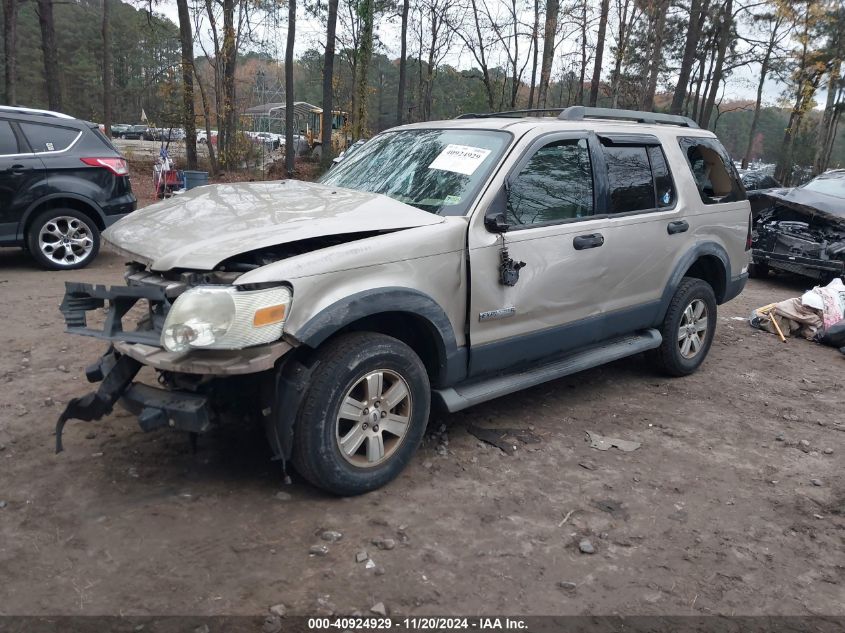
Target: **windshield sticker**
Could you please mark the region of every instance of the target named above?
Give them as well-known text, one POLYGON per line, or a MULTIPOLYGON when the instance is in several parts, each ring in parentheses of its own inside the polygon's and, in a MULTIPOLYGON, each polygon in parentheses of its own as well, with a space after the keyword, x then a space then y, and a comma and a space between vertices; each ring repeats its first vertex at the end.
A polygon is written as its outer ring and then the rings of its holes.
POLYGON ((493 150, 454 144, 449 144, 445 148, 427 168, 458 173, 469 176, 473 174, 493 150))
POLYGON ((451 195, 447 195, 444 200, 444 204, 448 206, 453 206, 461 203, 461 196, 451 195))

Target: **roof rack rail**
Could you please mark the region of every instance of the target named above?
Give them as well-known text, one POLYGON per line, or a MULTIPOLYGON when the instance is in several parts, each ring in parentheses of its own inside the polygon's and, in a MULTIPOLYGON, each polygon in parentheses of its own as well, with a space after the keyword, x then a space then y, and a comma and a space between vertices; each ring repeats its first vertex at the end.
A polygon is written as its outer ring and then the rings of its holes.
POLYGON ((569 121, 579 121, 588 118, 613 119, 633 121, 649 124, 663 124, 674 125, 691 128, 699 128, 698 124, 690 118, 684 116, 631 110, 577 106, 571 106, 559 112, 558 119, 569 121))
POLYGON ((27 115, 34 115, 66 119, 73 119, 74 117, 63 113, 47 110, 38 109, 14 106, 0 105, 0 112, 4 112, 27 115))
POLYGON ((525 115, 537 115, 543 113, 561 113, 565 108, 544 108, 542 109, 527 109, 496 112, 482 113, 467 113, 457 116, 456 119, 490 118, 495 117, 520 116, 525 115))

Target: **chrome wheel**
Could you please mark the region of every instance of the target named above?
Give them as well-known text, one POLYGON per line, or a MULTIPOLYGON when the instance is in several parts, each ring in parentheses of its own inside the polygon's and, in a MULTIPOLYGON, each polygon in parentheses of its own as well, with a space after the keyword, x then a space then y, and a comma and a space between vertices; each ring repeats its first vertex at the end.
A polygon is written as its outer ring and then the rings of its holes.
POLYGON ((92 229, 87 223, 73 216, 58 216, 47 221, 41 228, 38 235, 38 246, 45 257, 58 267, 69 267, 86 260, 91 254, 94 248, 94 241, 92 229))
POLYGON ((703 348, 707 333, 708 325, 708 311, 704 300, 694 299, 685 309, 682 315, 678 332, 678 344, 681 355, 688 360, 695 357, 703 348))
POLYGON ((404 440, 410 425, 412 410, 412 400, 408 384, 402 376, 391 370, 382 369, 370 372, 355 382, 342 401, 336 422, 336 441, 340 452, 347 461, 356 466, 367 468, 378 466, 390 458, 404 440))

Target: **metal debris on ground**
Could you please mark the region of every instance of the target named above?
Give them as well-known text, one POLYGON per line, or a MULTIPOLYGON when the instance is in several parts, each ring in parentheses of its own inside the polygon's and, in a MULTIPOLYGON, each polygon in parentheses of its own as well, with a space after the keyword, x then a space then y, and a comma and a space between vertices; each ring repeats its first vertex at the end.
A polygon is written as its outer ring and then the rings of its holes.
POLYGON ((480 440, 496 447, 509 455, 513 455, 518 448, 517 442, 524 444, 533 444, 540 443, 541 439, 539 436, 527 429, 499 428, 484 428, 471 423, 466 425, 467 431, 480 440))
POLYGON ((631 452, 641 447, 641 442, 608 437, 603 436, 593 431, 586 431, 586 441, 590 442, 590 447, 604 451, 614 447, 624 452, 631 452))

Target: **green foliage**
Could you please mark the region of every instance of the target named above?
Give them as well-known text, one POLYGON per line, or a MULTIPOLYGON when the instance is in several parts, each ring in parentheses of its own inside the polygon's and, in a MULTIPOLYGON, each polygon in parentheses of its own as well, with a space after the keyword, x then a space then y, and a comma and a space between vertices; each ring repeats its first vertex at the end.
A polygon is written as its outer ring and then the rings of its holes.
MULTIPOLYGON (((115 122, 138 123, 142 107, 152 122, 170 118, 169 113, 178 112, 179 90, 172 87, 178 80, 180 55, 178 27, 164 17, 146 13, 118 0, 109 0, 111 12, 112 52, 114 66, 113 117, 115 122)), ((61 88, 65 113, 85 119, 97 121, 102 120, 102 5, 100 0, 80 0, 76 2, 54 4, 57 44, 61 75, 61 88)), ((18 105, 47 108, 47 98, 41 49, 41 38, 35 2, 29 0, 20 6, 18 28, 18 105)), ((4 63, 2 49, 0 49, 0 63, 4 63)))

